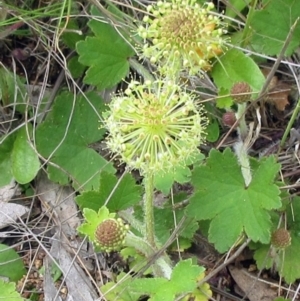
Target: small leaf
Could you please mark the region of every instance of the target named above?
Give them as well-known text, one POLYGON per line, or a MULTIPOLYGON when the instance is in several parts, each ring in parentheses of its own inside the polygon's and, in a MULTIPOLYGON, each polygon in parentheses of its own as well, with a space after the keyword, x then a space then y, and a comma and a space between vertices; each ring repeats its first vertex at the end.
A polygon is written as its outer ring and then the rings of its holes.
POLYGON ((25 184, 31 182, 35 177, 40 168, 40 164, 39 159, 37 154, 30 145, 27 136, 25 126, 18 131, 11 156, 12 170, 13 175, 17 182, 21 184, 25 184))
POLYGON ((222 153, 216 150, 211 151, 205 166, 201 166, 193 170, 192 181, 196 191, 190 200, 190 203, 187 208, 187 215, 200 220, 212 219, 209 230, 209 239, 220 252, 225 252, 231 247, 244 231, 253 241, 259 241, 263 243, 268 243, 270 239, 270 230, 271 226, 269 210, 273 209, 280 208, 281 204, 279 195, 281 190, 273 183, 274 179, 278 172, 280 165, 276 164, 274 158, 270 157, 252 165, 252 181, 249 187, 245 188, 244 180, 235 156, 229 148, 222 153))
POLYGON ((0 280, 0 291, 1 293, 0 300, 6 301, 22 301, 24 300, 16 290, 16 284, 12 282, 10 282, 8 283, 1 279, 0 280))
POLYGON ((100 176, 100 186, 99 191, 88 191, 83 193, 75 199, 80 208, 88 208, 92 209, 96 211, 105 204, 109 210, 113 212, 117 211, 124 210, 132 206, 141 200, 141 196, 142 192, 141 186, 136 185, 134 180, 131 174, 127 174, 123 176, 120 181, 115 175, 106 172, 102 172, 100 176))
POLYGON ((15 282, 21 279, 22 277, 26 272, 26 270, 23 262, 15 250, 3 244, 0 244, 0 276, 4 277, 8 277, 10 280, 15 282))
POLYGON ((109 24, 94 20, 91 20, 87 25, 92 29, 96 36, 94 37, 88 37, 83 41, 77 42, 77 51, 79 55, 79 62, 89 67, 89 68, 84 79, 85 83, 97 86, 99 90, 112 87, 122 80, 126 76, 129 71, 129 65, 128 58, 134 55, 134 51, 113 27, 109 24))
MULTIPOLYGON (((262 9, 254 12, 250 25, 253 31, 253 35, 251 41, 251 45, 257 52, 269 55, 278 55, 280 52, 285 42, 291 27, 299 16, 300 14, 299 0, 271 0, 262 9)), ((300 43, 299 37, 300 35, 300 23, 298 22, 290 42, 284 56, 290 56, 300 43)))

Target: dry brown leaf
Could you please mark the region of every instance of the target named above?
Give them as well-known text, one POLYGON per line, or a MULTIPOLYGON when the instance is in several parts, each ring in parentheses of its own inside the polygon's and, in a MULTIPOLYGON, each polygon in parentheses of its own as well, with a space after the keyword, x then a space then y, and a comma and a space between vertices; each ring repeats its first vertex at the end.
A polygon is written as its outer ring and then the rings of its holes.
POLYGON ((283 83, 279 81, 277 85, 273 88, 269 90, 267 95, 266 97, 266 101, 271 104, 273 104, 276 108, 276 109, 280 111, 284 111, 286 106, 289 105, 288 97, 291 90, 291 89, 288 84, 283 83))
POLYGON ((268 283, 262 282, 254 275, 253 275, 243 268, 240 269, 234 266, 229 266, 229 270, 231 275, 237 284, 244 294, 246 294, 250 301, 273 301, 277 295, 276 290, 272 289, 268 283))
MULTIPOLYGON (((275 106, 275 108, 279 111, 284 111, 286 106, 289 105, 288 97, 291 90, 290 86, 287 84, 279 80, 277 76, 273 76, 270 83, 268 87, 268 92, 266 98, 265 96, 265 101, 275 106)), ((265 77, 267 78, 268 75, 270 71, 270 69, 263 68, 261 70, 265 77)))

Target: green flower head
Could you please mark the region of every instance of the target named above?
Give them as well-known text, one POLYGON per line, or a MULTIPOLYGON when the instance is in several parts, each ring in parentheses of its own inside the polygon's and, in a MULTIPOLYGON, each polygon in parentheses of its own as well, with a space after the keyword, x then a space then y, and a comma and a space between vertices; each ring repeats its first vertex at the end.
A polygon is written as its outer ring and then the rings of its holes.
POLYGON ((104 116, 104 123, 109 132, 107 144, 111 151, 121 157, 121 160, 126 163, 129 168, 138 169, 143 173, 154 173, 162 171, 168 171, 179 165, 186 166, 187 162, 200 153, 197 148, 203 140, 206 118, 201 115, 201 107, 196 106, 194 100, 194 96, 186 92, 179 86, 171 82, 165 82, 158 80, 152 83, 148 81, 144 85, 134 81, 129 84, 128 88, 123 95, 114 97, 109 105, 110 109, 104 116))
POLYGON ((210 69, 210 59, 222 53, 222 49, 224 42, 222 35, 226 32, 222 23, 218 16, 214 15, 210 12, 214 7, 213 3, 209 2, 202 6, 196 3, 196 0, 172 0, 171 2, 163 1, 159 1, 154 5, 148 7, 149 16, 145 16, 143 20, 146 25, 138 27, 138 34, 143 38, 152 44, 146 43, 143 49, 143 56, 150 59, 151 63, 156 63, 161 73, 169 76, 173 74, 177 75, 181 71, 188 71, 190 75, 210 69))

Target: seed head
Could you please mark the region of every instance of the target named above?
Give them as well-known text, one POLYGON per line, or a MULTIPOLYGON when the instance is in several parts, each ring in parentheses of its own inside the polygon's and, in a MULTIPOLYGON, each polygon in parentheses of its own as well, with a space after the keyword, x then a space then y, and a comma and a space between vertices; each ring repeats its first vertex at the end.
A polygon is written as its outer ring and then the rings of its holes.
POLYGON ((283 228, 282 228, 275 230, 272 234, 271 238, 271 242, 274 247, 280 249, 284 249, 290 245, 291 243, 291 237, 289 231, 283 228))
POLYGON ((243 103, 249 100, 251 96, 250 94, 252 91, 252 90, 249 84, 245 82, 239 82, 234 84, 231 90, 231 95, 234 101, 239 104, 243 103))
POLYGON ((114 251, 112 250, 117 250, 123 245, 125 237, 128 231, 128 226, 124 224, 122 220, 118 218, 118 219, 111 218, 103 221, 97 226, 95 234, 96 244, 102 249, 107 252, 114 251))
POLYGON ((186 161, 192 159, 195 155, 199 153, 197 148, 203 140, 204 131, 207 120, 201 113, 201 107, 196 107, 194 100, 194 96, 181 89, 181 87, 171 82, 165 83, 159 80, 153 83, 149 82, 142 84, 135 82, 130 83, 124 95, 114 97, 109 105, 110 109, 104 116, 104 123, 109 132, 107 144, 111 151, 120 156, 122 161, 126 163, 129 168, 138 169, 143 173, 153 173, 163 171, 167 171, 179 165, 186 166, 186 161))
POLYGON ((195 0, 172 0, 171 2, 159 1, 154 5, 147 8, 150 15, 144 18, 145 26, 140 26, 138 30, 138 34, 147 41, 143 49, 143 56, 149 58, 152 63, 157 63, 160 72, 165 75, 176 74, 181 71, 188 70, 191 76, 201 71, 210 69, 210 59, 222 53, 223 44, 225 40, 221 37, 226 32, 219 18, 210 12, 215 6, 210 2, 201 7, 195 0))

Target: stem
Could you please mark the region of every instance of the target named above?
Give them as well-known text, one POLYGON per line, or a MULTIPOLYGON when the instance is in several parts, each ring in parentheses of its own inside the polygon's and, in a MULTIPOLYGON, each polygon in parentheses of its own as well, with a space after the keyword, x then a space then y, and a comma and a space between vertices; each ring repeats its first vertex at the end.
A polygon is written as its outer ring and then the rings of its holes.
POLYGON ((146 238, 149 244, 154 248, 156 248, 155 240, 154 235, 154 217, 153 206, 154 190, 153 175, 149 173, 145 176, 144 180, 145 184, 145 190, 144 211, 144 218, 146 229, 146 238))
POLYGON ((293 112, 293 113, 286 128, 283 136, 280 143, 280 144, 281 149, 284 145, 288 135, 289 134, 293 124, 297 117, 300 110, 300 99, 298 99, 297 105, 293 112))
POLYGON ((241 140, 244 141, 244 140, 247 136, 248 132, 248 128, 245 119, 245 112, 247 107, 246 103, 242 103, 244 104, 238 104, 238 110, 236 114, 236 119, 239 121, 238 132, 241 140))

